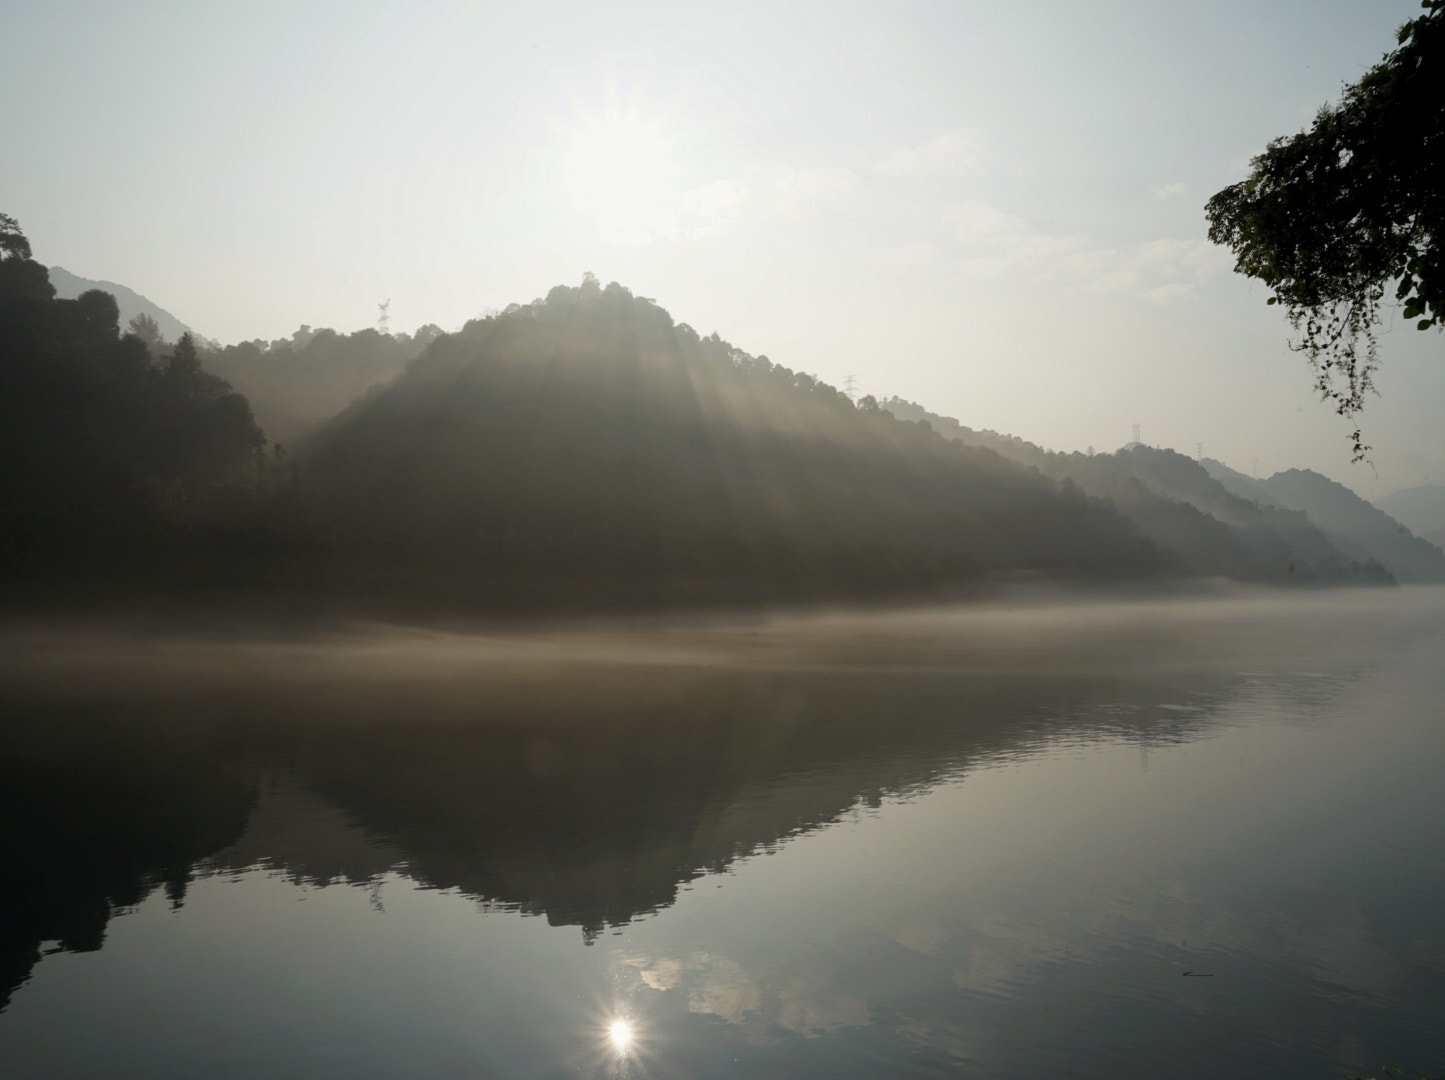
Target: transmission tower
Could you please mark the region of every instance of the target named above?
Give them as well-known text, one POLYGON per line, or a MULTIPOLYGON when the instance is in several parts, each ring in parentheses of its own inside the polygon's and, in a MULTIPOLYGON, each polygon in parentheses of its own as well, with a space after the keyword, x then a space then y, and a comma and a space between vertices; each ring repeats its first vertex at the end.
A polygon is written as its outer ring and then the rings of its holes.
POLYGON ((857 380, 855 375, 849 373, 844 380, 844 386, 845 392, 850 400, 856 400, 856 384, 857 380))
POLYGON ((379 315, 378 313, 377 326, 378 332, 385 336, 389 336, 389 329, 390 317, 389 312, 390 298, 378 303, 379 315))
POLYGON ((1141 442, 1141 428, 1139 423, 1135 423, 1132 425, 1133 437, 1133 442, 1137 444, 1141 442))
POLYGON ((1204 445, 1201 441, 1196 443, 1197 455, 1197 459, 1203 460, 1204 455, 1204 445))

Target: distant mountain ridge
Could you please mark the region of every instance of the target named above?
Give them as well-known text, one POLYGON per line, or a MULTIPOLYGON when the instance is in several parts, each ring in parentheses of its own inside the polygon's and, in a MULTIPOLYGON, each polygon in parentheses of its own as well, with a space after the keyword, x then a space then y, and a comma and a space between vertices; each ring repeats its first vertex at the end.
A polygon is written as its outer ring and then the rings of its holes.
POLYGON ((155 319, 163 338, 174 343, 186 332, 195 333, 190 327, 152 301, 124 285, 110 281, 86 279, 70 272, 61 267, 49 267, 49 277, 59 299, 73 299, 90 290, 100 290, 115 296, 120 312, 120 324, 123 330, 132 318, 140 314, 146 314, 155 319))
POLYGON ((1358 557, 1340 549, 1315 523, 1299 511, 1247 498, 1230 491, 1197 462, 1174 451, 1133 443, 1110 455, 1052 452, 1017 437, 968 428, 954 419, 933 414, 917 404, 894 397, 882 406, 901 418, 927 423, 945 436, 968 445, 989 448, 1057 480, 1077 485, 1084 493, 1111 501, 1143 534, 1163 548, 1178 553, 1194 573, 1254 581, 1379 582, 1395 580, 1383 564, 1372 556, 1358 557))
POLYGON ((1342 551, 1357 559, 1377 558, 1399 581, 1406 583, 1445 582, 1445 551, 1413 533, 1392 516, 1339 483, 1310 470, 1289 469, 1262 480, 1250 478, 1212 459, 1206 459, 1202 466, 1225 487, 1244 498, 1306 513, 1342 551))

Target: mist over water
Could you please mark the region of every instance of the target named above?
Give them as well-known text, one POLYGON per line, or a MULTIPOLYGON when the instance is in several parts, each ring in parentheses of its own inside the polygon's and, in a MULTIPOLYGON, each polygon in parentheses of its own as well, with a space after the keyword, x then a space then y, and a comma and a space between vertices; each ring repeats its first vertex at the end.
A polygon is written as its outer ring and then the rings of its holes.
POLYGON ((442 629, 362 623, 305 626, 11 623, 4 628, 3 835, 0 1066, 7 1076, 370 1075, 934 1075, 1350 1075, 1396 1059, 1435 1068, 1445 1048, 1436 1025, 1445 997, 1433 902, 1445 880, 1439 717, 1445 650, 1440 591, 1413 589, 1135 601, 1042 597, 991 606, 442 629))
POLYGON ((0 1079, 259 1077, 1322 1077, 1445 1076, 1445 741, 1445 446, 1437 413, 1445 371, 1417 331, 1445 329, 1439 254, 1445 0, 1351 5, 1253 5, 1247 21, 1191 5, 1101 21, 1086 5, 847 5, 497 6, 465 10, 147 10, 144 0, 111 14, 37 5, 6 25, 8 200, 0 209, 0 1079))

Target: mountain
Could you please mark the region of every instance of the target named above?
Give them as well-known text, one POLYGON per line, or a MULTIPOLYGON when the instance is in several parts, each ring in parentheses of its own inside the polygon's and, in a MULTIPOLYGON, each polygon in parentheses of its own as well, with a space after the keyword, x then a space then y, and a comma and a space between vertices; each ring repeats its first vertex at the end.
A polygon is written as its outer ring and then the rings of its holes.
POLYGON ((347 579, 405 591, 445 581, 447 597, 535 599, 539 596, 618 603, 860 596, 940 589, 1002 572, 1115 581, 1178 568, 1110 506, 987 450, 960 446, 865 401, 860 408, 834 388, 674 322, 668 312, 614 283, 604 288, 591 278, 436 339, 405 371, 322 427, 300 450, 308 495, 333 528, 347 579))
POLYGON ((947 437, 966 445, 990 449, 1059 481, 1070 483, 1091 496, 1107 499, 1155 544, 1178 555, 1185 567, 1194 574, 1225 576, 1245 581, 1333 583, 1391 581, 1389 573, 1375 561, 1361 560, 1341 550, 1303 513, 1271 504, 1264 505, 1229 491, 1197 462, 1174 451, 1133 443, 1112 454, 1056 453, 1013 436, 971 429, 954 419, 933 414, 916 404, 894 397, 883 403, 884 408, 903 419, 926 423, 947 437))
POLYGON ((90 289, 104 291, 114 296, 119 307, 121 328, 125 327, 135 315, 146 314, 154 318, 165 340, 174 342, 192 329, 163 308, 125 286, 114 282, 82 278, 57 266, 49 268, 50 283, 54 286, 57 299, 74 299, 90 289))
POLYGON ((1396 492, 1376 500, 1376 506, 1406 525, 1418 535, 1445 549, 1445 485, 1422 485, 1396 492))
POLYGON ((30 259, 0 259, 0 354, 10 395, 1 398, 0 582, 18 595, 123 582, 164 586, 261 584, 414 610, 591 609, 954 596, 990 582, 1037 578, 1107 583, 1204 575, 1283 584, 1385 583, 1392 579, 1379 563, 1343 552, 1301 512, 1237 495, 1185 456, 1134 444, 1113 455, 1056 454, 1014 438, 973 430, 898 399, 853 401, 835 388, 679 323, 652 301, 592 278, 470 323, 453 335, 428 326, 411 336, 303 330, 279 342, 198 348, 185 336, 168 348, 122 332, 119 298, 146 303, 126 288, 54 272, 76 299, 58 299, 47 269, 30 259), (233 377, 290 445, 269 450, 249 401, 216 371, 233 377))
POLYGON ((1400 522, 1341 484, 1310 470, 1291 469, 1262 480, 1251 479, 1211 459, 1203 463, 1208 472, 1234 493, 1261 503, 1304 512, 1342 551, 1356 559, 1377 559, 1402 583, 1445 582, 1445 552, 1425 539, 1414 535, 1400 522))

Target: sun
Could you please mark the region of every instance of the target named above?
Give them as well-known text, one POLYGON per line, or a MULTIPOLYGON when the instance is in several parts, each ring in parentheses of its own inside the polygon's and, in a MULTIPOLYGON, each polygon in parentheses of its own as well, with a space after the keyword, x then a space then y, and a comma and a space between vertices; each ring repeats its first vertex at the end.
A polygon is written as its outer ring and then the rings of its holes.
POLYGON ((669 143, 656 124, 644 120, 634 113, 611 112, 582 118, 572 134, 565 162, 572 192, 581 209, 594 219, 605 239, 625 243, 645 243, 666 233, 672 224, 676 169, 669 143))

